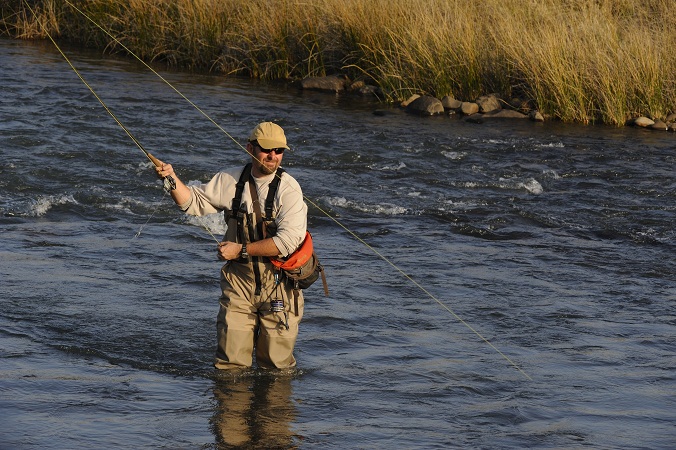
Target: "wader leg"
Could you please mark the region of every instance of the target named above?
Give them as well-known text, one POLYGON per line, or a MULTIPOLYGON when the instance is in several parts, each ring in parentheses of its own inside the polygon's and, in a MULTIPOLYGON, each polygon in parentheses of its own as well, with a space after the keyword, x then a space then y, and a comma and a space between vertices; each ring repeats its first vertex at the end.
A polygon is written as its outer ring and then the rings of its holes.
POLYGON ((296 362, 293 352, 304 307, 302 293, 285 287, 284 293, 289 329, 285 327, 286 319, 283 312, 260 311, 259 333, 256 343, 256 360, 259 367, 267 369, 282 369, 294 367, 296 362))
POLYGON ((231 369, 251 366, 257 323, 257 311, 250 301, 251 293, 251 286, 247 286, 245 277, 234 277, 227 273, 227 269, 224 267, 221 278, 222 296, 220 302, 220 307, 217 319, 217 349, 214 366, 219 369, 231 369))

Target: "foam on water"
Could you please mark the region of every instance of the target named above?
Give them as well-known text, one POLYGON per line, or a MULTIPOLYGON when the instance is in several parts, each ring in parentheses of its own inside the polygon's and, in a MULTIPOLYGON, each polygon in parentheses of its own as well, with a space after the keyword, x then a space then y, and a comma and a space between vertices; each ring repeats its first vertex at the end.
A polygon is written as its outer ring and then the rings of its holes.
POLYGON ((227 229, 227 225, 225 222, 224 214, 220 213, 215 213, 199 217, 188 215, 183 215, 185 222, 194 226, 207 229, 210 233, 215 235, 219 239, 224 236, 227 229))
POLYGON ((331 198, 323 198, 322 200, 331 206, 344 208, 367 213, 371 213, 381 215, 399 215, 412 213, 411 211, 404 207, 392 204, 369 204, 360 202, 350 201, 343 197, 333 197, 331 198))
POLYGON ((19 209, 25 209, 23 215, 31 217, 40 217, 46 215, 53 207, 66 204, 77 205, 78 203, 73 197, 72 195, 67 195, 62 194, 58 195, 38 195, 35 199, 29 200, 28 205, 21 207, 20 205, 19 209))

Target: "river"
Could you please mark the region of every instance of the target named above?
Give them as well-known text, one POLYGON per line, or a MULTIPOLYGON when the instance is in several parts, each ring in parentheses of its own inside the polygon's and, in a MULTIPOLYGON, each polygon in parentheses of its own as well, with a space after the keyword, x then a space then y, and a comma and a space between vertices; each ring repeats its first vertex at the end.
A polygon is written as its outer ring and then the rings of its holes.
POLYGON ((212 369, 219 290, 214 237, 225 231, 219 214, 197 221, 180 213, 163 191, 149 163, 50 43, 1 39, 0 52, 0 449, 148 448, 495 449, 527 448, 668 449, 676 447, 676 230, 676 135, 639 129, 501 120, 472 125, 456 117, 417 118, 367 99, 300 91, 287 85, 162 70, 164 77, 229 133, 230 138, 139 62, 66 47, 65 52, 85 79, 149 152, 173 165, 183 181, 208 180, 217 170, 246 163, 248 157, 238 145, 258 121, 273 120, 285 128, 292 150, 285 155, 284 168, 298 179, 309 202, 309 227, 332 294, 325 298, 319 282, 306 290, 306 308, 296 349, 297 369, 284 374, 253 369, 232 375, 212 369))

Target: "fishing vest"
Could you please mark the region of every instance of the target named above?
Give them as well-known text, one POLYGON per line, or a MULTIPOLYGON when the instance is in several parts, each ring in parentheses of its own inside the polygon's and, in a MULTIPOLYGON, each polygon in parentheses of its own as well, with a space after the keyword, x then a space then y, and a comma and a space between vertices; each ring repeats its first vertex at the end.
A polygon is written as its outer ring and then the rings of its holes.
MULTIPOLYGON (((258 241, 276 235, 275 217, 273 213, 274 200, 284 169, 278 168, 276 174, 269 185, 264 207, 264 215, 257 214, 261 206, 257 204, 252 205, 253 213, 249 213, 245 204, 241 202, 244 187, 247 183, 252 191, 251 197, 253 202, 259 197, 255 194, 256 183, 251 173, 252 164, 248 163, 242 172, 236 185, 235 194, 233 198, 231 208, 224 211, 227 228, 225 236, 225 240, 242 244, 258 241)), ((256 256, 249 256, 249 260, 242 258, 235 260, 240 263, 246 263, 251 262, 253 269, 256 286, 255 291, 256 295, 260 295, 261 289, 261 274, 265 269, 265 264, 270 264, 268 257, 256 256)))

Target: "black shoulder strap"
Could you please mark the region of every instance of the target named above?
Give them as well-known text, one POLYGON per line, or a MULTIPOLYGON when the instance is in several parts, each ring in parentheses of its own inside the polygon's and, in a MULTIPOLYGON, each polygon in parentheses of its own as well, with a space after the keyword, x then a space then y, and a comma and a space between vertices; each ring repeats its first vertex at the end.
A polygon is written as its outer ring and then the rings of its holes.
POLYGON ((274 178, 270 183, 268 192, 265 203, 265 219, 271 219, 272 215, 274 199, 280 183, 282 174, 286 172, 281 166, 277 171, 274 178))
POLYGON ((232 202, 231 211, 234 215, 238 211, 240 207, 243 190, 245 184, 249 178, 251 172, 252 164, 248 163, 244 168, 237 183, 236 188, 235 195, 232 202))

